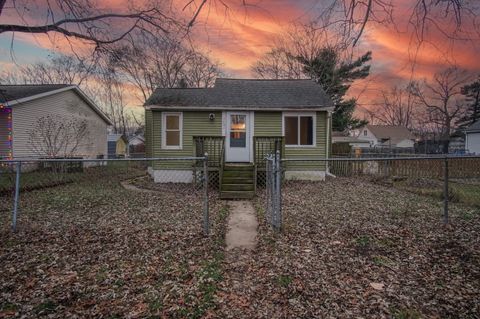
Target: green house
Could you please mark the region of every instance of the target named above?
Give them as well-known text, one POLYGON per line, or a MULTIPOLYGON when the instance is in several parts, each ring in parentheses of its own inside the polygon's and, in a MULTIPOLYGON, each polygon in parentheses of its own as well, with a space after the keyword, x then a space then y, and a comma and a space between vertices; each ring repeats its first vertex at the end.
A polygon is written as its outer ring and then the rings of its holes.
MULTIPOLYGON (((318 159, 327 158, 330 142, 332 102, 319 85, 310 80, 281 80, 229 79, 219 78, 213 88, 187 88, 157 89, 145 104, 146 132, 146 151, 148 157, 182 157, 201 156, 208 152, 211 175, 217 179, 224 194, 242 190, 253 191, 259 181, 265 176, 266 156, 278 151, 283 159, 318 159), (253 176, 253 186, 245 182, 249 176, 253 176)), ((199 167, 194 163, 187 161, 158 162, 151 163, 150 172, 156 182, 182 182, 189 183, 195 180, 199 167)), ((327 169, 325 161, 306 161, 288 162, 283 165, 286 179, 298 179, 321 180, 325 178, 327 169)))

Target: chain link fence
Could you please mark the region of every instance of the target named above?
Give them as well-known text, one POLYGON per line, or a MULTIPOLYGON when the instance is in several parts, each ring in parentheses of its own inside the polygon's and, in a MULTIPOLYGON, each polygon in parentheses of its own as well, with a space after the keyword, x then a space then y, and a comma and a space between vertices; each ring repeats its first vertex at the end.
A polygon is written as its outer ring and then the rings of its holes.
POLYGON ((282 159, 276 154, 267 157, 266 184, 266 218, 275 230, 280 230, 282 226, 282 183, 298 179, 315 181, 327 178, 344 178, 377 184, 401 191, 405 191, 437 199, 442 202, 442 214, 444 223, 449 223, 449 204, 453 203, 479 209, 480 205, 480 156, 446 156, 424 157, 384 158, 342 158, 320 159, 282 159))
POLYGON ((33 212, 37 210, 60 210, 82 212, 75 205, 81 199, 88 198, 91 205, 104 205, 108 207, 109 201, 114 201, 118 192, 123 189, 129 191, 127 196, 134 198, 139 193, 178 193, 178 197, 193 194, 202 201, 202 211, 197 212, 203 216, 201 228, 207 236, 210 231, 209 208, 209 184, 208 157, 205 153, 205 157, 116 159, 36 159, 14 160, 0 160, 0 210, 3 216, 2 221, 8 220, 14 233, 20 226, 19 217, 24 209, 33 212), (4 218, 9 215, 9 219, 4 218))

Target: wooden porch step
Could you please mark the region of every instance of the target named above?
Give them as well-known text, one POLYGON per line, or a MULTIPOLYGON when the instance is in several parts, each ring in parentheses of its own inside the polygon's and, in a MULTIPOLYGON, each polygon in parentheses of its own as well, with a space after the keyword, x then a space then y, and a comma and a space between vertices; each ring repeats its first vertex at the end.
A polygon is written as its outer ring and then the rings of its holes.
POLYGON ((225 199, 249 199, 254 197, 255 193, 255 188, 254 165, 249 163, 229 163, 224 165, 222 175, 220 198, 225 199))
POLYGON ((249 171, 245 170, 238 170, 240 171, 234 170, 224 170, 223 173, 223 177, 226 178, 248 178, 253 179, 254 172, 253 169, 249 171))
POLYGON ((252 183, 248 184, 222 184, 222 192, 225 191, 254 191, 254 184, 252 183))
POLYGON ((223 180, 222 181, 223 184, 253 184, 254 182, 254 180, 253 176, 254 175, 246 177, 236 176, 223 176, 223 180))
POLYGON ((223 199, 250 199, 254 197, 255 193, 254 191, 240 191, 242 192, 234 191, 222 191, 220 194, 220 198, 223 199))
POLYGON ((254 167, 253 164, 225 164, 224 167, 224 171, 253 171, 254 167))

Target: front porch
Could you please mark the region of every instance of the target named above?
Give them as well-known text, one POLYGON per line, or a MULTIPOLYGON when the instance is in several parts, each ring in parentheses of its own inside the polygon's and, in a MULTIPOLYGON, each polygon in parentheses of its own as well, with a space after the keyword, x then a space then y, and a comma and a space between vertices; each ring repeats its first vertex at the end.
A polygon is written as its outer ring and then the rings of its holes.
MULTIPOLYGON (((226 198, 249 197, 253 195, 258 185, 264 187, 266 179, 266 157, 279 151, 282 159, 284 154, 284 138, 280 136, 252 136, 251 161, 235 162, 234 161, 228 162, 225 159, 225 137, 221 136, 194 136, 195 156, 202 157, 206 152, 208 156, 209 185, 220 190, 222 197, 226 198)), ((195 172, 194 176, 196 179, 200 176, 203 168, 199 167, 203 164, 199 162, 195 164, 195 172)))

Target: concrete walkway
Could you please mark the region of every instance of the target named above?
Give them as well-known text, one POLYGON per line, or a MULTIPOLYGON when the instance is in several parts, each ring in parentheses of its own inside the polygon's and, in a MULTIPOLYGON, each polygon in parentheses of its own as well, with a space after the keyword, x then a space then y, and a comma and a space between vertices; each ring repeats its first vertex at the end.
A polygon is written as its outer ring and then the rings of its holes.
POLYGON ((248 250, 255 248, 257 237, 257 230, 258 224, 254 207, 250 201, 229 201, 228 204, 230 208, 230 214, 228 224, 228 228, 226 236, 226 247, 227 251, 237 248, 248 250))

